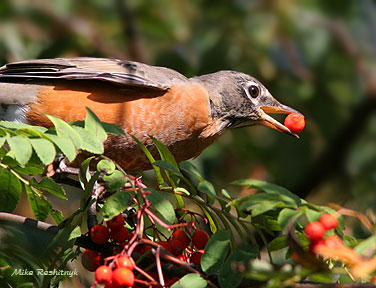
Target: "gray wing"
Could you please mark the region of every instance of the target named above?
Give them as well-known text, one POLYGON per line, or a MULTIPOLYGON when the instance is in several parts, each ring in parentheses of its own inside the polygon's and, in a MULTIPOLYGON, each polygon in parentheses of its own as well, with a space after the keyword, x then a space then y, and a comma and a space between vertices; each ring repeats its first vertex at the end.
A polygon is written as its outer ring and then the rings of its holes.
POLYGON ((76 58, 66 58, 44 59, 22 61, 8 64, 0 68, 0 82, 8 79, 12 81, 23 80, 55 80, 59 79, 76 80, 98 80, 126 86, 138 86, 162 90, 168 89, 175 83, 189 81, 186 77, 179 73, 171 69, 149 65, 131 61, 124 61, 116 59, 99 58, 81 57, 76 58))

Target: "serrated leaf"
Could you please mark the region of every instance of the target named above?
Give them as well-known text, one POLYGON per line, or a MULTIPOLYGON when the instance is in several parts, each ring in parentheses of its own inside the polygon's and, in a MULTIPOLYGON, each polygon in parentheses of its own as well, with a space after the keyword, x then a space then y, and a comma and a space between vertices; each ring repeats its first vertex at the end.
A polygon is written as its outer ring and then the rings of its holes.
POLYGON ((99 140, 98 139, 93 133, 80 127, 76 126, 72 126, 75 131, 80 135, 81 139, 81 144, 80 148, 94 154, 100 154, 104 153, 104 149, 103 142, 99 140))
POLYGON ((80 135, 74 128, 64 121, 58 118, 51 115, 46 115, 49 119, 54 125, 55 126, 57 135, 61 137, 66 137, 70 139, 73 143, 76 148, 79 149, 81 148, 82 142, 80 135))
POLYGON ((232 263, 240 261, 238 262, 248 263, 252 259, 256 258, 259 252, 258 247, 254 246, 250 246, 246 245, 248 246, 243 246, 236 248, 234 252, 231 255, 225 262, 220 270, 218 279, 220 286, 224 288, 231 287, 237 287, 241 282, 243 278, 243 274, 236 272, 232 269, 232 263))
POLYGON ((61 151, 68 159, 69 161, 73 161, 75 158, 77 154, 76 148, 75 148, 74 144, 70 138, 66 137, 62 137, 55 135, 49 134, 44 135, 49 139, 56 144, 56 145, 61 151))
POLYGON ((0 126, 10 129, 21 129, 26 128, 36 130, 43 133, 44 132, 48 130, 44 127, 37 126, 33 126, 28 124, 12 122, 8 121, 0 121, 0 126))
POLYGON ((7 137, 7 142, 9 145, 11 151, 14 155, 16 160, 22 165, 25 165, 29 160, 32 154, 32 147, 28 139, 28 138, 21 136, 15 136, 13 137, 7 137))
POLYGON ((211 236, 205 248, 205 252, 201 259, 201 266, 204 272, 209 275, 212 275, 219 271, 223 264, 227 255, 229 249, 230 239, 230 231, 224 230, 219 230, 215 234, 211 236))
POLYGON ((44 221, 48 216, 51 209, 51 205, 48 201, 42 194, 42 193, 33 187, 26 185, 25 186, 25 190, 31 207, 34 215, 36 219, 40 221, 44 221))
POLYGON ((170 287, 173 288, 203 288, 207 287, 207 283, 205 279, 204 280, 200 274, 192 273, 191 274, 187 274, 183 277, 177 282, 170 287))
POLYGON ((28 139, 31 144, 37 155, 43 164, 47 165, 53 162, 54 158, 55 158, 56 152, 54 145, 49 141, 45 139, 39 139, 35 138, 37 139, 28 139))
POLYGON ((155 190, 150 188, 147 189, 152 193, 147 194, 146 196, 148 200, 152 203, 152 207, 161 215, 165 223, 170 224, 170 225, 174 223, 176 219, 174 207, 172 205, 162 194, 155 190))
POLYGON ((60 185, 55 182, 50 178, 46 177, 43 177, 39 183, 33 178, 30 180, 30 184, 36 188, 47 192, 58 197, 62 199, 67 199, 66 194, 64 190, 60 185))
POLYGON ((101 122, 99 118, 95 115, 93 111, 86 107, 86 112, 85 125, 84 129, 89 131, 94 135, 95 135, 97 140, 102 143, 103 143, 103 141, 107 139, 107 134, 103 127, 101 122))
POLYGON ((22 186, 20 180, 12 173, 7 169, 3 168, 0 173, 0 212, 7 212, 12 213, 16 207, 21 195, 22 190, 22 186))
POLYGON ((121 213, 129 207, 129 202, 130 192, 120 191, 115 193, 108 198, 107 199, 102 208, 100 211, 101 215, 103 216, 105 221, 109 220, 121 213))

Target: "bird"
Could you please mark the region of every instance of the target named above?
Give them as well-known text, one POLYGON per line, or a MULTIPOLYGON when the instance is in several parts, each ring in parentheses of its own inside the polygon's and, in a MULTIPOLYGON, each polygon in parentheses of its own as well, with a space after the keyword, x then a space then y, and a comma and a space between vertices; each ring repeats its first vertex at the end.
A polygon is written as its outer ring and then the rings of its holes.
POLYGON ((60 58, 27 60, 6 64, 0 68, 0 119, 15 122, 41 126, 49 128, 52 124, 45 114, 53 115, 67 122, 84 120, 88 106, 102 122, 117 124, 124 130, 125 136, 109 135, 104 143, 105 155, 116 162, 126 171, 139 172, 152 168, 151 164, 131 135, 139 139, 158 160, 158 153, 151 136, 163 143, 173 154, 177 162, 196 157, 226 131, 230 129, 261 124, 292 136, 299 137, 267 113, 281 113, 286 114, 299 112, 277 101, 260 81, 245 73, 228 70, 224 70, 209 74, 189 78, 172 69, 125 60, 85 57, 75 58, 60 58))

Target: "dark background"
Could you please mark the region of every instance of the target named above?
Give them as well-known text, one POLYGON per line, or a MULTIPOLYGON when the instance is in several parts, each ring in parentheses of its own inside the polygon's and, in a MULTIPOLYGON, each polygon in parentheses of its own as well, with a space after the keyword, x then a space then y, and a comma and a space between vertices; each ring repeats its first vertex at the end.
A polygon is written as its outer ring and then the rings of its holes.
POLYGON ((116 0, 48 0, 0 0, 0 63, 35 58, 85 56, 109 57, 134 60, 169 67, 189 76, 229 69, 245 72, 259 79, 278 100, 306 114, 307 125, 299 140, 264 127, 252 127, 228 132, 194 161, 205 177, 219 189, 226 188, 233 196, 249 193, 229 184, 233 180, 244 178, 254 178, 263 179, 283 186, 315 203, 324 204, 334 202, 363 212, 376 207, 376 118, 375 114, 376 90, 375 64, 376 44, 376 3, 370 0, 353 1, 305 0, 301 1, 283 0, 236 1, 116 0))

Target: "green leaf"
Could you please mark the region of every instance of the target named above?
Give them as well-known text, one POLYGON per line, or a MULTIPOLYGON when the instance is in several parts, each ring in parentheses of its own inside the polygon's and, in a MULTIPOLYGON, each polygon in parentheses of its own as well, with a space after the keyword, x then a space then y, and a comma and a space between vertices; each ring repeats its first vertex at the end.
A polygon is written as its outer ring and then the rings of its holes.
POLYGON ((201 262, 201 266, 203 270, 206 274, 211 275, 215 274, 222 266, 228 253, 230 241, 230 231, 224 230, 219 230, 215 234, 211 236, 205 248, 205 252, 202 257, 201 262))
POLYGON ((161 159, 168 162, 169 163, 178 171, 179 171, 179 167, 173 155, 164 144, 157 139, 151 136, 149 137, 151 137, 161 156, 161 159))
POLYGON ((316 211, 318 210, 311 209, 307 207, 303 207, 304 212, 307 217, 309 221, 309 222, 318 221, 319 221, 320 218, 322 214, 322 211, 316 211))
POLYGON ((287 240, 286 235, 282 235, 275 238, 268 244, 269 251, 274 251, 282 249, 286 247, 287 247, 287 240))
POLYGON ((217 232, 218 228, 219 227, 220 229, 220 225, 218 223, 218 221, 215 216, 211 212, 210 214, 210 210, 206 209, 207 208, 202 205, 199 205, 201 209, 204 213, 204 214, 207 219, 209 223, 209 226, 210 230, 213 234, 217 232))
POLYGON ((128 180, 128 179, 121 171, 117 170, 115 170, 112 174, 103 176, 103 180, 107 182, 107 188, 108 192, 113 192, 118 190, 123 187, 128 180))
MULTIPOLYGON (((150 152, 146 147, 138 138, 131 134, 130 135, 135 141, 139 146, 146 156, 151 164, 152 164, 156 161, 150 152)), ((159 185, 162 185, 164 182, 163 175, 162 177, 161 171, 159 167, 155 165, 152 165, 153 168, 159 185)))
POLYGON ((100 211, 101 215, 103 216, 105 221, 109 220, 121 213, 129 207, 129 201, 130 193, 128 192, 123 191, 119 191, 108 197, 102 208, 100 211))
POLYGON ((0 173, 0 211, 12 213, 16 207, 21 195, 22 190, 22 186, 20 180, 9 170, 3 168, 0 173))
POLYGON ((263 213, 277 207, 284 207, 297 208, 296 202, 292 199, 282 194, 269 192, 271 193, 258 193, 246 196, 242 198, 236 199, 227 204, 229 206, 234 206, 238 207, 243 211, 252 211, 252 215, 255 216, 263 213))
POLYGON ((242 246, 235 249, 235 250, 231 255, 225 262, 220 270, 218 279, 220 286, 224 288, 231 287, 237 287, 241 282, 243 278, 242 273, 236 272, 232 269, 232 264, 235 262, 241 262, 248 263, 252 259, 256 258, 259 252, 258 247, 254 246, 250 246, 246 245, 247 246, 242 246))
POLYGON ((82 235, 80 226, 78 226, 74 228, 71 232, 68 238, 68 241, 73 240, 71 239, 75 239, 81 236, 82 235))
POLYGON ((27 138, 22 136, 18 136, 10 137, 8 135, 7 139, 7 143, 9 144, 10 149, 14 154, 15 158, 21 165, 25 165, 29 160, 32 154, 32 148, 30 143, 27 138))
POLYGON ((214 186, 210 182, 206 181, 202 181, 204 182, 200 182, 198 186, 198 190, 202 193, 206 194, 208 197, 209 202, 210 204, 214 203, 216 196, 217 196, 216 193, 214 186))
POLYGON ((102 171, 106 171, 107 176, 108 175, 112 174, 115 170, 116 168, 115 163, 111 160, 106 159, 102 159, 97 165, 97 171, 101 172, 102 171))
POLYGON ((80 127, 76 126, 72 126, 75 131, 80 135, 81 139, 81 143, 80 148, 94 154, 102 154, 104 153, 104 149, 103 142, 97 139, 95 135, 91 132, 80 127))
POLYGON ((164 222, 170 225, 174 223, 176 219, 174 207, 172 205, 162 194, 155 190, 150 188, 146 189, 152 192, 146 195, 146 196, 148 200, 152 203, 152 207, 162 216, 164 222))
POLYGON ((74 128, 64 121, 58 118, 51 115, 46 115, 49 119, 54 125, 55 126, 57 135, 61 137, 66 137, 70 139, 73 143, 76 148, 79 149, 81 148, 82 142, 80 135, 74 128))
POLYGON ((53 220, 54 221, 56 225, 60 225, 64 219, 62 212, 60 210, 52 209, 50 211, 50 215, 53 220))
POLYGON ((106 132, 107 133, 118 136, 126 136, 126 134, 122 128, 115 124, 113 124, 109 123, 103 122, 101 123, 103 127, 106 132))
POLYGON ((192 273, 191 274, 187 274, 183 277, 177 282, 170 287, 173 288, 203 288, 207 287, 207 283, 205 279, 204 280, 200 274, 192 273))
POLYGON ((42 174, 44 170, 44 166, 35 164, 33 164, 29 162, 26 166, 22 167, 19 167, 17 162, 17 167, 12 167, 16 173, 17 172, 18 174, 27 175, 35 175, 42 174))
POLYGON ((6 139, 5 135, 4 137, 0 137, 0 146, 1 148, 4 144, 6 140, 6 139))
POLYGON ((354 249, 358 254, 364 255, 368 252, 370 251, 374 251, 376 248, 376 236, 372 236, 360 242, 354 249))
POLYGON ((8 121, 0 121, 0 126, 10 129, 21 129, 26 128, 34 130, 36 130, 43 133, 44 132, 48 130, 44 127, 37 126, 33 126, 28 124, 12 122, 8 121))
POLYGON ((302 211, 288 208, 285 208, 281 210, 278 216, 278 223, 280 226, 282 230, 286 228, 290 221, 295 221, 301 214, 302 216, 302 211))
POLYGON ((191 175, 192 175, 198 179, 201 182, 205 180, 201 175, 198 169, 193 164, 191 161, 184 161, 180 163, 179 164, 180 169, 191 175))
POLYGON ((30 184, 36 188, 47 192, 58 197, 62 199, 67 199, 66 194, 64 190, 60 185, 55 182, 50 178, 46 177, 43 177, 39 183, 33 178, 30 180, 30 184))
POLYGON ((243 180, 238 180, 230 183, 234 185, 247 186, 251 188, 257 188, 267 193, 275 193, 283 195, 294 200, 294 202, 298 205, 300 205, 301 201, 301 199, 296 195, 285 188, 274 184, 259 180, 253 179, 247 179, 243 180))
POLYGON ((55 158, 56 152, 54 145, 49 141, 41 138, 42 139, 28 139, 36 153, 43 164, 47 165, 53 162, 54 158, 55 158))
POLYGON ((48 216, 51 210, 51 205, 48 201, 42 194, 42 193, 33 187, 31 186, 25 185, 25 190, 31 207, 34 215, 36 219, 40 221, 44 221, 48 216))
POLYGON ((153 165, 155 165, 166 170, 171 172, 177 175, 181 175, 180 171, 177 170, 173 165, 166 161, 162 160, 158 160, 154 162, 153 161, 153 165))
POLYGON ((54 143, 56 144, 56 145, 61 151, 68 159, 69 161, 73 161, 75 158, 77 154, 74 144, 71 139, 67 137, 63 137, 51 134, 45 134, 46 137, 54 143))
POLYGON ((89 131, 94 135, 95 135, 99 142, 103 143, 103 141, 107 139, 107 134, 103 127, 101 122, 98 117, 94 114, 94 112, 87 107, 86 106, 87 114, 86 112, 85 125, 85 129, 89 131))

